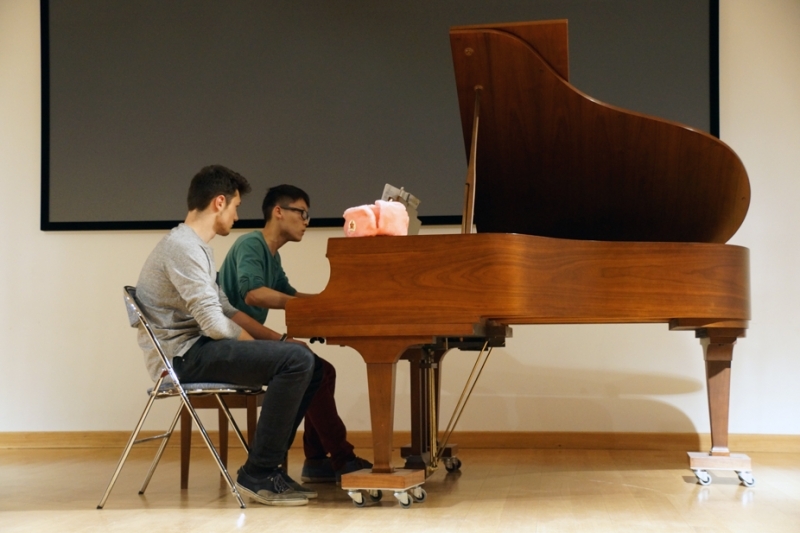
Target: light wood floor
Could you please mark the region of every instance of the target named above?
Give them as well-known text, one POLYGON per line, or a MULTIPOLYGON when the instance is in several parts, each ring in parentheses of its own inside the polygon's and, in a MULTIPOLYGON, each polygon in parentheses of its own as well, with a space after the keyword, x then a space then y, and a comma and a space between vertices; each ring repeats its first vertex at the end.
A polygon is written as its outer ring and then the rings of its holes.
MULTIPOLYGON (((144 497, 137 494, 153 449, 134 450, 103 511, 95 508, 118 458, 119 450, 102 449, 56 450, 0 450, 0 532, 143 532, 147 531, 194 532, 256 531, 313 533, 319 531, 367 532, 523 531, 552 532, 589 531, 800 532, 800 454, 752 453, 756 486, 745 489, 732 472, 712 473, 713 483, 705 488, 696 483, 683 452, 546 450, 461 450, 462 471, 448 476, 443 468, 426 481, 428 500, 403 510, 389 494, 379 504, 356 509, 344 491, 332 485, 316 485, 321 496, 306 507, 286 508, 266 507, 253 503, 242 511, 224 487, 206 449, 194 448, 188 491, 179 490, 178 450, 169 448, 144 497)), ((289 473, 298 479, 302 459, 300 451, 292 451, 289 473)), ((243 459, 242 452, 231 450, 231 462, 233 473, 243 459)))

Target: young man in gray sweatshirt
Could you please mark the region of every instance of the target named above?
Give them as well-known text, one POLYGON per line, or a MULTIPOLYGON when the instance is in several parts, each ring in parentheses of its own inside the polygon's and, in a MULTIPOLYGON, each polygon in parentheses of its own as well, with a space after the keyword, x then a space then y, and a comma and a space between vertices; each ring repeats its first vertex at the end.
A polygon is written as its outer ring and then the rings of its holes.
MULTIPOLYGON (((185 220, 160 241, 144 264, 137 283, 137 297, 179 378, 187 382, 209 381, 267 386, 254 442, 246 462, 238 471, 236 485, 241 492, 259 503, 270 505, 303 505, 317 493, 295 482, 279 468, 292 441, 298 426, 322 378, 322 368, 306 345, 300 341, 280 342, 281 335, 257 322, 232 306, 216 282, 216 267, 209 241, 216 235, 228 235, 238 217, 237 210, 242 196, 252 189, 244 177, 224 167, 216 165, 203 168, 192 180, 188 195, 188 213, 185 220)), ((160 359, 140 326, 139 339, 151 377, 157 378, 160 373, 160 359)))

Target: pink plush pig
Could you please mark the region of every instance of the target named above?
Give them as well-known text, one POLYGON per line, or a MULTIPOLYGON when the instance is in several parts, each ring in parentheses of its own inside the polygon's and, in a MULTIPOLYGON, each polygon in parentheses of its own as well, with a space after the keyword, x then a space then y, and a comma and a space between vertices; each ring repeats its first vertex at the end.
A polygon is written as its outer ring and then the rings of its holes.
POLYGON ((408 234, 409 216, 404 205, 399 202, 378 200, 375 203, 379 211, 377 223, 377 231, 378 235, 401 235, 403 236, 408 234))
POLYGON ((344 213, 345 220, 344 229, 345 236, 350 237, 375 236, 378 232, 377 219, 378 206, 372 205, 363 205, 349 208, 344 213))
POLYGON ((347 237, 358 237, 380 235, 408 235, 409 216, 405 207, 401 203, 378 200, 374 205, 365 205, 349 208, 344 213, 345 222, 344 232, 347 237))

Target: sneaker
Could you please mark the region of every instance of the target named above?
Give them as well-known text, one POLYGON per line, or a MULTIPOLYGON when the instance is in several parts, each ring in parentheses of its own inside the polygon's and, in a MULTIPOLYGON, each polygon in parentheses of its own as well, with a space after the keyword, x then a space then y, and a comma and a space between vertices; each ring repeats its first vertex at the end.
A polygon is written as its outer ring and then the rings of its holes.
POLYGON ((313 499, 318 497, 318 493, 315 490, 308 488, 292 479, 286 472, 281 471, 281 475, 286 484, 296 492, 302 494, 308 499, 313 499))
POLYGON ((335 471, 334 471, 329 456, 321 459, 306 459, 303 466, 301 476, 301 480, 306 483, 331 483, 337 480, 335 471))
POLYGON ((308 504, 308 498, 302 494, 298 493, 288 485, 282 476, 282 472, 277 470, 263 478, 255 478, 247 474, 241 467, 237 474, 236 487, 240 493, 248 496, 253 500, 264 505, 283 506, 299 506, 308 504))
POLYGON ((340 469, 336 471, 336 483, 341 485, 341 477, 342 475, 358 471, 364 469, 371 469, 373 466, 373 464, 366 460, 356 456, 355 458, 346 462, 344 466, 340 469))

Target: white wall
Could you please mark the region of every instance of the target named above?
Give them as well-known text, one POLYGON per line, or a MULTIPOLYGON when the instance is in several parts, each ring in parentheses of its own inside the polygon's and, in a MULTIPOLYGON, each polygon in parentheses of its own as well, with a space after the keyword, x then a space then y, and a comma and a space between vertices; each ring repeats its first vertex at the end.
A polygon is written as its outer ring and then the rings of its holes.
MULTIPOLYGON (((136 282, 140 265, 163 233, 146 231, 46 233, 39 231, 40 167, 40 103, 39 14, 37 0, 0 0, 0 192, 5 200, 0 212, 0 226, 3 230, 0 267, 0 431, 129 430, 143 404, 148 379, 131 329, 127 328, 121 301, 121 286, 136 282)), ((800 434, 800 388, 796 384, 800 369, 800 329, 793 323, 800 285, 797 281, 800 173, 800 3, 795 0, 721 0, 721 93, 722 137, 739 154, 748 170, 753 190, 750 213, 732 243, 751 247, 753 319, 748 336, 735 349, 730 432, 753 434, 800 434)), ((507 348, 494 353, 461 422, 460 429, 519 431, 708 431, 701 348, 690 332, 672 333, 664 325, 516 327, 507 348)), ((341 413, 352 430, 369 429, 365 370, 360 358, 350 349, 325 346, 318 352, 333 362, 339 373, 337 397, 341 413)), ((301 245, 289 245, 281 252, 294 286, 312 293, 324 288, 329 271, 324 255, 326 239, 339 231, 311 230, 301 245)), ((445 360, 444 405, 453 405, 474 355, 453 353, 445 360)), ((397 428, 408 428, 407 371, 402 365, 398 375, 397 428)), ((213 240, 219 262, 237 234, 213 240)), ((281 330, 282 314, 274 312, 269 324, 281 330)))

